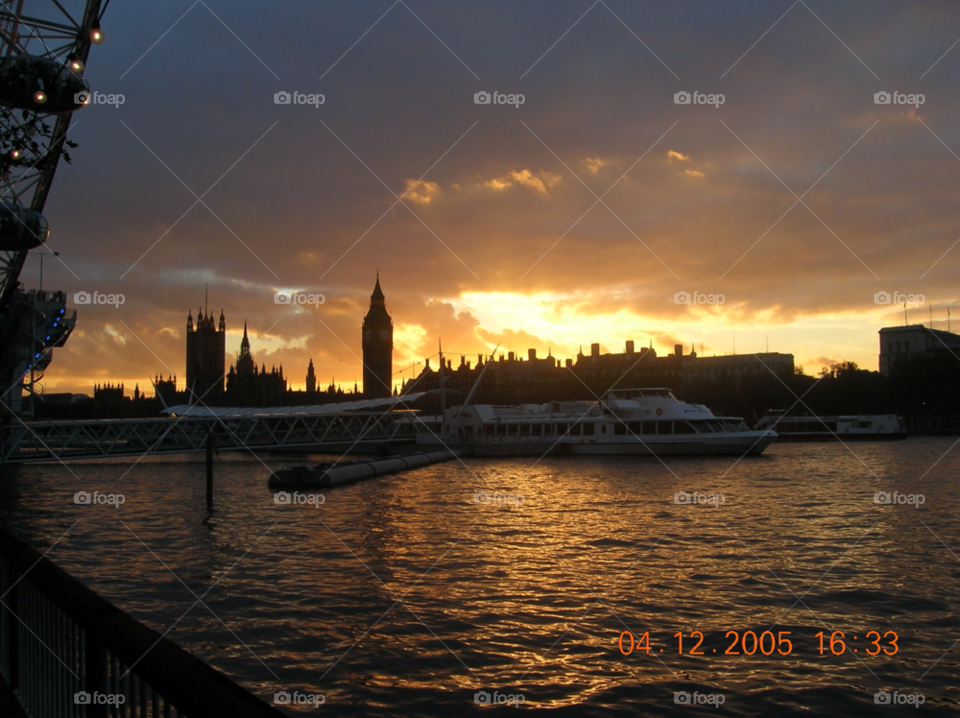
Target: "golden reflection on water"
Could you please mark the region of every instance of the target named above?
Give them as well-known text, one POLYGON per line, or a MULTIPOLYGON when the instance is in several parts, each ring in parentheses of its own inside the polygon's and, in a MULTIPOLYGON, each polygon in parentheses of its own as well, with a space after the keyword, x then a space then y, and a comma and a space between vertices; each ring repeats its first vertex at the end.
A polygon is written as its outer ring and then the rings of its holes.
MULTIPOLYGON (((582 706, 587 709, 666 700, 684 686, 706 686, 739 699, 725 706, 737 713, 757 690, 773 691, 772 706, 820 686, 861 686, 864 692, 912 682, 949 647, 958 577, 955 560, 918 518, 956 547, 956 461, 950 454, 920 482, 919 477, 950 444, 933 439, 888 444, 775 445, 761 458, 676 460, 563 458, 452 462, 384 479, 326 491, 322 507, 278 506, 266 486, 268 471, 257 459, 235 457, 217 464, 217 508, 205 510, 202 462, 146 460, 119 481, 129 465, 115 463, 72 467, 79 480, 59 466, 22 467, 5 485, 4 521, 43 549, 80 519, 50 557, 161 633, 179 619, 171 638, 265 697, 282 687, 325 693, 329 713, 355 706, 389 715, 403 701, 460 706, 478 689, 525 694, 528 707, 582 706), (857 635, 891 629, 899 632, 898 656, 819 655, 816 632, 840 630, 857 635), (789 631, 794 647, 790 655, 727 656, 727 631, 789 631), (121 508, 75 506, 71 494, 79 487, 126 495, 121 508), (923 509, 874 505, 876 490, 926 491, 923 509), (652 651, 622 656, 616 640, 623 630, 650 635, 652 651), (704 656, 677 655, 676 632, 702 632, 704 656), (720 507, 676 504, 673 494, 682 491, 724 495, 720 507), (180 580, 198 596, 219 580, 203 604, 181 617, 196 599, 180 580)), ((946 660, 927 676, 928 706, 939 683, 956 677, 956 663, 946 660)), ((264 459, 271 469, 288 462, 275 456, 264 459)))

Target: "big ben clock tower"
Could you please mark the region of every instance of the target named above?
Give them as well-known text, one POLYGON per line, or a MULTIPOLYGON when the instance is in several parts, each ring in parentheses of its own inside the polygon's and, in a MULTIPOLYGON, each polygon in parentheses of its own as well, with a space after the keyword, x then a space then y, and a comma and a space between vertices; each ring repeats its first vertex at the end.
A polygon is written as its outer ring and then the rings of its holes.
POLYGON ((379 283, 379 273, 377 273, 377 281, 371 297, 370 308, 364 319, 362 329, 363 381, 363 393, 365 399, 391 397, 392 374, 393 327, 392 320, 385 307, 385 298, 379 283))

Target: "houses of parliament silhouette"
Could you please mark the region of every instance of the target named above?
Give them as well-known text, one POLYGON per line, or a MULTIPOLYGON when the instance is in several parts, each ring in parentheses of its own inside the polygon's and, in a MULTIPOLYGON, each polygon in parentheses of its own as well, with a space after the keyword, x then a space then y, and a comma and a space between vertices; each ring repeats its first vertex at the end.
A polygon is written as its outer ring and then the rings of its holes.
MULTIPOLYGON (((403 383, 399 392, 427 413, 436 413, 445 401, 448 407, 459 403, 472 393, 476 402, 509 405, 568 399, 593 400, 623 381, 632 386, 669 386, 683 393, 703 385, 733 386, 742 379, 774 373, 785 379, 794 375, 794 355, 775 352, 701 357, 693 349, 685 354, 683 345, 675 345, 673 353, 660 357, 652 346, 635 349, 635 342, 627 339, 623 353, 601 353, 600 343, 590 345, 590 352, 562 362, 554 356, 538 357, 535 349, 529 349, 527 359, 511 351, 498 357, 479 355, 473 367, 463 354, 456 369, 451 358, 443 358, 443 392, 439 365, 434 368, 428 357, 418 375, 403 383), (490 370, 482 382, 478 381, 486 368, 490 370)), ((103 418, 155 416, 164 408, 191 404, 249 408, 324 404, 392 396, 394 322, 388 312, 378 274, 361 330, 364 392, 360 392, 355 382, 352 391, 345 392, 332 381, 324 391, 319 388, 312 358, 307 366, 304 390, 290 390, 282 366, 256 366, 245 322, 240 350, 234 362, 226 369, 226 320, 222 309, 218 318, 201 306, 195 320, 191 310, 186 321, 186 385, 180 389, 176 376, 154 378, 155 397, 147 397, 135 386, 133 398, 125 397, 123 384, 96 385, 92 402, 76 401, 70 394, 44 403, 45 418, 103 418)))
POLYGON ((208 311, 199 307, 195 324, 192 312, 188 312, 186 327, 186 386, 178 391, 177 376, 155 377, 156 398, 165 406, 185 404, 204 404, 210 406, 256 407, 316 404, 363 399, 389 397, 392 393, 393 324, 385 305, 385 296, 381 288, 378 273, 369 308, 362 324, 363 392, 359 391, 355 382, 352 392, 345 392, 332 381, 326 390, 319 390, 313 360, 309 361, 305 377, 305 391, 288 389, 282 364, 269 369, 263 364, 258 368, 252 356, 246 321, 240 349, 235 362, 226 370, 226 320, 222 309, 218 320, 208 311))

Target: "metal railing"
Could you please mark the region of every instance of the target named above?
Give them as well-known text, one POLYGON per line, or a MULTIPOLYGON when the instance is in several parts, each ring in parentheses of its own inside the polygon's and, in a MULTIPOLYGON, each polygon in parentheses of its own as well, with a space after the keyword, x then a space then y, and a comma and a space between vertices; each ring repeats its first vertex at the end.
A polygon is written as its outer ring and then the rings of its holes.
POLYGON ((218 451, 307 448, 319 451, 353 448, 360 451, 369 446, 412 441, 408 425, 394 421, 393 416, 379 412, 353 412, 338 414, 287 416, 193 417, 75 421, 37 421, 11 423, 0 463, 17 463, 150 454, 167 454, 204 451, 210 431, 215 432, 218 451))
POLYGON ((0 674, 30 718, 220 718, 277 718, 283 714, 154 631, 121 611, 27 545, 0 529, 0 674))

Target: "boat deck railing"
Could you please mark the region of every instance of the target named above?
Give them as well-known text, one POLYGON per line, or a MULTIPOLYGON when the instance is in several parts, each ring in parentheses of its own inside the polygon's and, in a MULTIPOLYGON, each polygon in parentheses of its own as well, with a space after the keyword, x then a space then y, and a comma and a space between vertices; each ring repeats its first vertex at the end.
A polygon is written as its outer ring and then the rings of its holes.
POLYGON ((7 687, 30 718, 92 717, 129 718, 279 718, 282 714, 240 686, 113 605, 26 544, 0 529, 0 673, 7 687))

